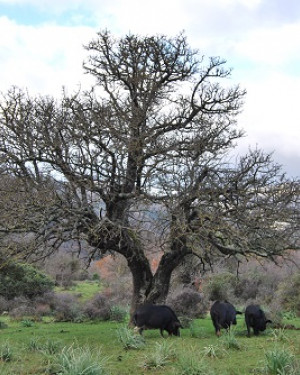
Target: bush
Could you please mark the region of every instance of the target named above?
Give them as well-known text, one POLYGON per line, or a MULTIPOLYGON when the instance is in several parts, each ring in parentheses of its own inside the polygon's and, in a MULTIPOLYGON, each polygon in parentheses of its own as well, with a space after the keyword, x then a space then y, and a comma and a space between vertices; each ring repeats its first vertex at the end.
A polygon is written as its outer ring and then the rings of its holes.
POLYGON ((202 294, 190 288, 185 288, 174 294, 168 298, 167 302, 176 312, 180 316, 189 318, 193 319, 194 318, 200 318, 205 317, 208 310, 208 303, 204 299, 202 294))
POLYGON ((110 310, 110 320, 119 322, 123 322, 126 318, 128 313, 126 309, 120 306, 112 306, 110 310))
POLYGON ((73 295, 66 293, 60 293, 55 295, 51 305, 53 312, 56 321, 62 321, 66 322, 68 321, 77 322, 82 321, 83 317, 83 313, 77 299, 73 295))
POLYGON ((54 288, 54 284, 52 280, 29 264, 24 264, 9 262, 1 266, 0 271, 0 295, 6 299, 10 300, 18 296, 22 295, 28 298, 32 298, 36 296, 41 295, 46 292, 51 290, 54 288))
POLYGON ((278 292, 277 294, 282 306, 284 310, 293 312, 298 316, 300 317, 300 272, 298 272, 298 273, 284 282, 283 282, 279 285, 278 292))
POLYGON ((9 301, 9 307, 8 305, 9 313, 10 317, 14 319, 19 320, 23 319, 23 317, 27 316, 31 316, 35 315, 35 307, 33 303, 27 298, 23 296, 19 296, 9 301))
POLYGON ((207 299, 212 301, 221 300, 232 300, 232 296, 237 282, 236 276, 229 272, 223 272, 218 274, 210 275, 208 279, 206 279, 204 284, 203 291, 207 299))
POLYGON ((111 313, 110 304, 106 296, 102 294, 99 293, 93 297, 93 299, 88 302, 84 310, 84 314, 90 319, 109 320, 111 316, 111 313))
POLYGON ((0 295, 0 314, 1 314, 8 311, 9 303, 7 300, 7 299, 0 295))

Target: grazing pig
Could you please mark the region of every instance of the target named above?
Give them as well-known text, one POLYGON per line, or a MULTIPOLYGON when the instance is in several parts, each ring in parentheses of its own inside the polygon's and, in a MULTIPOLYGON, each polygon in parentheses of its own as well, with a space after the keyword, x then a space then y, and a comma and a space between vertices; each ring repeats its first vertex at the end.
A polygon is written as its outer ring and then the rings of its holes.
POLYGON ((237 311, 236 310, 232 304, 226 301, 222 302, 220 301, 216 301, 212 306, 210 310, 210 313, 213 324, 215 328, 216 334, 218 336, 220 336, 220 332, 221 328, 229 329, 232 324, 236 325, 236 314, 242 314, 241 312, 237 311))
POLYGON ((166 330, 170 336, 171 335, 180 336, 180 332, 179 328, 183 328, 176 315, 172 309, 168 306, 164 305, 157 305, 147 304, 138 308, 134 314, 133 319, 134 323, 140 334, 146 329, 159 329, 162 337, 164 337, 163 331, 166 330))
POLYGON ((254 333, 254 335, 258 336, 260 331, 264 331, 266 328, 266 324, 268 323, 272 323, 272 321, 271 320, 267 320, 265 314, 259 305, 248 305, 245 311, 245 320, 247 328, 248 333, 248 337, 250 337, 250 330, 252 326, 254 333))

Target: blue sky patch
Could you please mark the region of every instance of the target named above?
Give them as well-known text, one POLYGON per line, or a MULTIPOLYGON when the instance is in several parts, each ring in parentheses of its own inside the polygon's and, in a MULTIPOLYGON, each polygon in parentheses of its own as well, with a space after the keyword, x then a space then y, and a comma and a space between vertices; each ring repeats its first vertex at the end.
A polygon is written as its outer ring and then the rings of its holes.
POLYGON ((49 8, 45 11, 40 8, 35 7, 30 5, 16 4, 12 5, 6 4, 0 4, 0 16, 5 16, 10 19, 14 21, 18 24, 30 26, 35 26, 40 25, 46 23, 54 23, 61 26, 79 26, 81 25, 94 27, 96 25, 96 21, 93 16, 93 13, 86 9, 79 7, 72 10, 68 10, 64 12, 58 13, 54 10, 52 12, 49 8))

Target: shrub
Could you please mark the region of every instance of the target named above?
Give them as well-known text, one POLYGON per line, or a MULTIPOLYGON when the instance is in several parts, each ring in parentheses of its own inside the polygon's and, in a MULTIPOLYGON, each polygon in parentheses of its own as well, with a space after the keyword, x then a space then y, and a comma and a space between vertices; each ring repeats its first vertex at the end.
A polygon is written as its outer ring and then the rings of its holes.
POLYGON ((110 310, 110 320, 119 322, 123 322, 126 318, 128 313, 127 309, 124 308, 120 306, 112 306, 110 310))
POLYGON ((283 309, 289 311, 293 311, 296 315, 300 317, 300 272, 299 272, 295 274, 295 275, 279 285, 278 292, 277 294, 282 306, 283 306, 283 309))
POLYGON ((208 279, 206 279, 203 287, 203 291, 207 299, 212 301, 219 300, 232 300, 233 292, 237 281, 236 276, 229 272, 223 272, 218 274, 210 275, 208 279))
POLYGON ((22 319, 26 316, 33 316, 35 313, 35 308, 33 303, 27 298, 23 296, 19 296, 12 299, 14 300, 9 301, 9 313, 10 317, 17 320, 21 320, 22 319))
POLYGON ((176 312, 180 316, 192 318, 201 318, 205 316, 207 312, 208 308, 208 303, 203 299, 203 295, 193 289, 189 288, 185 288, 174 294, 168 298, 167 302, 176 312))
POLYGON ((4 297, 0 295, 0 314, 1 314, 8 311, 9 304, 8 300, 4 297))
POLYGON ((86 306, 84 310, 84 314, 90 319, 109 320, 111 316, 111 313, 110 304, 106 296, 100 293, 96 295, 86 304, 86 306))
POLYGON ((48 277, 36 269, 32 266, 28 264, 23 264, 11 262, 7 262, 7 263, 0 267, 0 295, 5 298, 9 300, 15 297, 22 295, 28 298, 32 298, 53 289, 54 285, 53 281, 48 277))
POLYGON ((56 321, 70 321, 75 322, 82 321, 83 317, 83 313, 77 299, 73 295, 66 293, 60 293, 55 295, 54 299, 52 302, 53 313, 56 321))

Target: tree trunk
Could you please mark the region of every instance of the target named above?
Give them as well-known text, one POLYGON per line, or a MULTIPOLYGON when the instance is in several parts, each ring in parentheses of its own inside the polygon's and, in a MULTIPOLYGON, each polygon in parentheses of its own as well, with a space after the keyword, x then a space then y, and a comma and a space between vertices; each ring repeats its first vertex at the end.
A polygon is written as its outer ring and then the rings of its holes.
POLYGON ((188 254, 183 251, 177 251, 175 252, 165 253, 162 257, 157 270, 155 274, 153 275, 150 268, 149 263, 147 258, 133 258, 127 261, 132 274, 133 280, 133 294, 131 303, 130 316, 130 320, 131 324, 134 312, 139 306, 145 303, 164 304, 168 295, 172 273, 186 255, 188 254))

